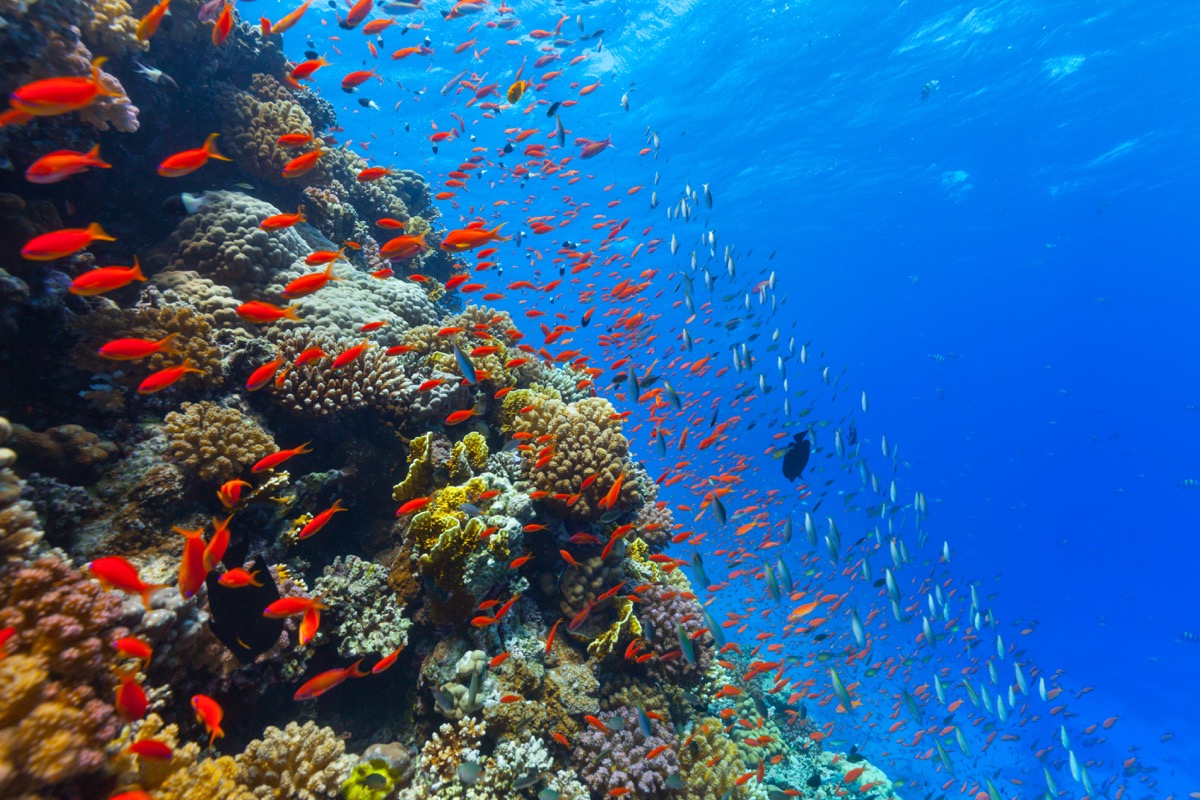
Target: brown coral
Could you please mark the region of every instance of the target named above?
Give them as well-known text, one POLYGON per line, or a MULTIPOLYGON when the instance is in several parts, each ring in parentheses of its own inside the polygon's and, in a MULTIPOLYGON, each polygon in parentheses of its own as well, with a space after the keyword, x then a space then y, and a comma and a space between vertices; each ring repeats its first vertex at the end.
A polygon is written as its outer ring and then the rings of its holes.
POLYGON ((282 174, 284 165, 301 153, 281 147, 277 143, 278 138, 289 133, 313 132, 313 125, 309 116, 293 97, 290 91, 269 74, 253 74, 248 90, 240 90, 228 84, 219 84, 215 87, 214 102, 222 118, 222 145, 240 168, 262 181, 280 186, 297 183, 304 185, 325 183, 323 170, 318 170, 296 179, 285 179, 282 174))
POLYGON ((302 726, 290 721, 283 730, 273 727, 267 728, 262 739, 253 740, 237 758, 240 782, 251 788, 254 796, 260 798, 288 798, 292 800, 319 800, 336 797, 339 789, 353 767, 355 759, 344 754, 344 743, 332 728, 321 728, 310 720, 302 726))
POLYGON ((179 411, 168 414, 165 419, 165 430, 169 439, 168 455, 185 466, 204 482, 223 482, 237 476, 268 454, 275 452, 278 448, 272 436, 260 426, 256 420, 236 408, 224 407, 209 401, 193 403, 184 402, 179 411))

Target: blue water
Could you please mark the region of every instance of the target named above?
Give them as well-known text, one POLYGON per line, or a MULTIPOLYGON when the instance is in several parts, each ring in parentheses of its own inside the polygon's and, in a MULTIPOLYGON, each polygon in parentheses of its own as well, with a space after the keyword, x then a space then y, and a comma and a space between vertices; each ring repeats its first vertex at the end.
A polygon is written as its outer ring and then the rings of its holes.
MULTIPOLYGON (((486 121, 437 89, 466 66, 506 86, 529 46, 503 42, 568 15, 564 36, 604 27, 603 50, 579 41, 566 54, 592 53, 564 72, 539 98, 568 99, 567 79, 602 87, 561 114, 571 137, 612 138, 615 149, 569 166, 595 176, 576 185, 540 178, 518 187, 497 165, 456 199, 460 207, 527 231, 522 216, 562 212, 564 194, 591 204, 569 228, 504 250, 505 273, 488 287, 532 276, 528 246, 543 250, 542 282, 557 277, 550 240, 588 238, 591 213, 631 218, 624 253, 642 238, 680 236, 680 255, 672 257, 665 243, 633 260, 636 268, 658 268, 659 356, 686 319, 678 277, 704 229, 716 231, 716 320, 741 316, 746 288, 775 272, 781 308, 771 317, 754 300, 759 363, 747 374, 676 383, 686 390, 724 392, 763 373, 773 390, 754 401, 726 448, 755 457, 756 482, 794 497, 765 453, 784 418, 775 355, 761 350, 774 328, 809 344, 810 364, 788 359, 790 387, 823 398, 814 417, 841 423, 852 414, 873 472, 892 478, 879 438, 898 444, 901 503, 922 490, 928 503, 926 559, 950 542, 952 562, 941 567, 961 594, 975 581, 998 618, 1000 632, 1048 675, 1062 669, 1072 741, 1097 786, 1110 798, 1122 783, 1131 797, 1183 796, 1200 788, 1199 644, 1183 641, 1185 631, 1200 632, 1194 586, 1200 489, 1180 488, 1186 479, 1200 479, 1200 385, 1196 372, 1200 161, 1197 157, 1200 5, 1157 2, 948 4, 518 3, 522 27, 510 32, 467 27, 494 15, 444 22, 431 11, 403 18, 426 26, 401 36, 386 31, 379 64, 390 85, 362 87, 381 110, 362 109, 349 97, 338 115, 348 140, 367 143, 378 163, 422 169, 435 183, 471 153, 465 137, 430 152, 431 121, 448 130, 455 110, 493 160, 508 127, 550 127, 541 110, 486 121), (665 217, 686 183, 711 186, 715 202, 688 225, 665 217), (385 54, 426 34, 436 55, 392 63, 385 54), (1150 789, 1138 774, 1109 785, 1133 747, 1158 784, 1150 789), (477 63, 452 48, 473 36, 490 49, 477 63), (1121 719, 1098 744, 1081 729, 1114 715, 1121 719), (835 401, 818 376, 822 365, 844 374, 835 401), (720 251, 733 246, 739 276, 726 278, 720 251), (659 150, 642 156, 648 129, 659 135, 659 150), (524 215, 515 204, 536 193, 524 215)), ((958 784, 999 771, 1005 797, 1041 793, 1041 766, 1032 753, 1056 740, 1061 720, 1035 699, 1027 728, 1007 725, 1021 740, 959 771, 958 784)), ((315 82, 340 107, 340 76, 370 59, 357 32, 337 32, 327 10, 285 35, 287 55, 299 61, 307 34, 322 53, 334 32, 343 56, 315 82)), ((912 761, 910 751, 890 745, 894 776, 917 780, 912 796, 941 791, 935 761, 912 761)), ((711 551, 733 537, 707 516, 697 525, 712 581, 728 570, 711 551)), ((691 325, 719 367, 750 328, 720 334, 691 325)), ((860 512, 839 516, 844 539, 856 540, 879 524, 860 512)), ((678 456, 655 457, 647 423, 635 445, 657 475, 678 456)), ((1059 749, 1051 759, 1060 789, 1081 797, 1059 749)), ((886 734, 839 719, 845 740, 886 734)), ((673 503, 699 504, 683 482, 663 494, 673 503)), ((253 12, 278 19, 291 6, 261 0, 253 12)), ((966 665, 960 648, 944 646, 935 656, 947 665, 966 665)), ((585 307, 567 295, 546 308, 576 315, 585 307)), ((862 487, 858 476, 830 469, 844 491, 862 487)), ((788 499, 771 513, 797 517, 805 507, 788 499)), ((831 429, 821 429, 821 458, 832 449, 831 429)), ((524 311, 514 292, 498 306, 524 311)), ((447 227, 459 221, 443 202, 447 227)), ((904 535, 917 551, 912 520, 904 535)))

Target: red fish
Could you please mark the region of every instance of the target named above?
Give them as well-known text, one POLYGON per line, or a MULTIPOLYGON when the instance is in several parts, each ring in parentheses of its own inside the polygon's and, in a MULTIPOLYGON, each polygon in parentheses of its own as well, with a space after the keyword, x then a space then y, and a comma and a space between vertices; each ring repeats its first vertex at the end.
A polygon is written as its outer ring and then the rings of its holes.
POLYGON ((126 657, 138 659, 144 664, 148 664, 152 656, 152 649, 150 644, 142 639, 131 636, 126 636, 118 639, 114 644, 114 646, 120 654, 126 657))
POLYGON ((459 424, 475 416, 481 416, 484 412, 478 406, 474 408, 461 410, 453 412, 445 419, 445 424, 450 425, 454 425, 459 424))
POLYGON ((158 168, 158 174, 164 177, 181 177, 197 170, 204 166, 210 158, 226 161, 233 160, 219 153, 216 148, 216 140, 219 133, 211 133, 201 147, 183 151, 170 156, 161 163, 158 168))
POLYGON ((334 276, 332 272, 335 263, 330 259, 324 272, 309 273, 293 280, 286 285, 283 294, 287 299, 293 299, 310 295, 323 288, 331 281, 341 281, 342 279, 334 276))
POLYGON ((155 33, 169 8, 170 0, 160 0, 147 14, 140 19, 135 32, 136 38, 142 42, 148 41, 155 33))
POLYGON ((374 0, 358 0, 352 6, 344 19, 339 18, 338 23, 340 27, 347 30, 352 29, 362 22, 370 13, 374 6, 374 0))
POLYGON ((32 183, 43 185, 57 183, 77 174, 85 172, 90 168, 110 169, 112 165, 99 158, 99 144, 95 144, 87 153, 68 150, 58 150, 41 157, 28 167, 25 173, 26 180, 32 183))
POLYGON ((141 394, 149 394, 164 390, 175 384, 187 374, 206 374, 206 371, 195 366, 191 359, 186 359, 182 364, 162 369, 145 378, 139 385, 137 391, 141 394))
POLYGON ((311 598, 303 597, 285 597, 270 604, 263 612, 264 617, 272 619, 278 619, 305 614, 311 609, 325 609, 329 607, 318 597, 311 598))
POLYGON ((307 645, 313 638, 318 630, 320 622, 320 609, 314 606, 305 611, 300 624, 298 634, 299 642, 301 646, 307 645))
POLYGON ((174 355, 180 355, 173 343, 177 333, 172 333, 160 340, 126 339, 118 339, 107 343, 98 350, 100 357, 111 360, 134 360, 143 358, 159 353, 174 355))
POLYGON ((223 520, 213 519, 214 529, 214 534, 204 550, 203 559, 204 569, 210 573, 223 559, 229 544, 231 535, 229 526, 234 514, 231 514, 223 520))
POLYGON ((261 389, 271 382, 280 368, 286 360, 282 353, 277 353, 275 360, 265 363, 254 370, 254 371, 248 379, 246 385, 247 390, 252 392, 261 389))
POLYGON ((258 570, 248 571, 244 568, 239 567, 227 571, 218 579, 218 583, 223 586, 231 588, 241 588, 247 586, 252 586, 259 587, 263 586, 262 582, 257 580, 258 570))
POLYGON ((116 556, 98 558, 87 566, 92 575, 107 589, 116 589, 127 593, 140 595, 147 610, 149 610, 149 597, 153 592, 168 587, 164 584, 147 584, 141 580, 136 567, 125 558, 116 556))
POLYGON ((311 453, 312 451, 308 446, 311 442, 307 442, 297 447, 290 449, 280 450, 263 458, 253 466, 251 471, 256 473, 275 468, 296 455, 311 453))
POLYGON ((303 527, 298 535, 298 540, 303 540, 311 537, 320 531, 330 520, 335 513, 343 512, 349 510, 340 504, 340 499, 337 499, 331 507, 319 513, 309 522, 303 527))
POLYGON ((314 699, 344 682, 350 678, 361 678, 369 674, 358 669, 363 659, 360 659, 348 667, 340 669, 332 669, 321 673, 303 684, 294 695, 294 700, 299 701, 314 699))
POLYGON ((226 41, 233 27, 232 5, 226 1, 215 23, 212 32, 212 44, 215 46, 220 46, 226 41))
POLYGON ((230 509, 237 505, 240 500, 242 491, 252 486, 249 482, 239 479, 235 479, 226 482, 218 489, 218 498, 225 508, 230 509))
POLYGON ((296 306, 292 305, 282 308, 263 301, 250 301, 241 305, 236 309, 236 313, 244 319, 257 324, 264 324, 273 323, 283 319, 299 320, 296 306))
POLYGON ((204 563, 205 542, 203 538, 203 529, 185 529, 177 526, 172 529, 185 537, 184 548, 178 575, 178 589, 185 599, 195 595, 204 583, 208 572, 204 563))
POLYGON ((342 369, 356 360, 368 349, 373 346, 366 338, 361 343, 350 348, 339 354, 332 362, 331 367, 334 370, 342 369))
POLYGON ((142 719, 145 715, 148 708, 148 699, 144 689, 137 681, 134 674, 125 674, 121 678, 115 693, 114 707, 126 721, 131 722, 142 719))
POLYGON ((308 79, 319 69, 330 64, 322 55, 321 57, 307 60, 293 67, 290 74, 293 79, 298 81, 308 79))
POLYGON ((23 259, 34 261, 49 261, 73 255, 97 241, 116 241, 115 237, 108 235, 98 223, 92 223, 85 228, 76 228, 62 229, 38 236, 26 243, 21 252, 23 259))
POLYGON ((276 142, 278 146, 286 148, 296 148, 304 146, 313 142, 314 138, 313 133, 288 133, 277 138, 276 142))
POLYGON ((589 159, 604 151, 605 149, 613 147, 611 143, 611 134, 603 140, 585 140, 580 153, 580 159, 589 159))
POLYGON ((402 259, 407 258, 422 250, 429 249, 424 233, 417 236, 400 235, 383 244, 380 248, 380 257, 386 259, 402 259))
POLYGON ((123 93, 108 89, 101 80, 100 68, 107 59, 103 56, 92 60, 90 76, 54 77, 36 81, 20 87, 11 93, 9 100, 12 110, 32 116, 54 116, 85 108, 93 103, 99 96, 121 97, 123 93))
POLYGON ((301 6, 286 15, 270 27, 270 34, 281 34, 295 25, 305 13, 312 0, 307 0, 301 6))
POLYGON ((220 705, 211 697, 201 694, 193 695, 191 704, 196 714, 197 721, 203 724, 210 734, 210 748, 214 743, 216 738, 224 737, 224 732, 220 726, 224 713, 220 705))
POLYGON ((122 751, 145 759, 160 761, 169 761, 173 755, 173 749, 164 742, 152 739, 144 739, 132 743, 122 751))
POLYGON ((289 179, 299 177, 309 172, 316 166, 319 159, 325 152, 318 147, 312 151, 303 154, 291 160, 284 167, 282 173, 283 177, 289 179))
POLYGON ((299 206, 297 212, 293 214, 284 213, 273 215, 267 217, 259 223, 259 227, 265 230, 277 230, 289 228, 295 225, 306 221, 303 211, 303 206, 299 206))
POLYGON ((491 230, 487 230, 482 227, 460 229, 449 231, 443 239, 440 248, 447 251, 459 252, 475 248, 494 240, 507 241, 507 237, 500 237, 499 231, 505 223, 501 223, 491 230))
POLYGON ((74 279, 67 290, 72 294, 78 296, 93 296, 116 290, 124 287, 135 281, 145 281, 146 277, 140 269, 140 265, 135 255, 133 267, 98 267, 82 274, 74 279))
POLYGON ((401 646, 378 662, 371 670, 371 674, 378 674, 388 669, 393 665, 404 648, 404 645, 401 646))
POLYGON ((365 82, 371 78, 375 78, 379 80, 382 86, 383 81, 382 77, 377 74, 373 68, 370 70, 360 70, 351 72, 344 77, 341 82, 341 86, 344 91, 349 91, 365 82))
POLYGON ((396 516, 401 516, 417 512, 424 508, 433 499, 430 497, 421 497, 406 502, 396 511, 396 516))

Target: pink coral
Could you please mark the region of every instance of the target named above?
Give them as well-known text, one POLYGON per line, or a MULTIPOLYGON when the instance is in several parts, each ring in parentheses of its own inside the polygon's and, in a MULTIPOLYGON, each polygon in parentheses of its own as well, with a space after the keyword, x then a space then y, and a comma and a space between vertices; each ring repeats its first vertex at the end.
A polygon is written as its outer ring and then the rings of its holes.
POLYGON ((677 742, 674 734, 666 724, 650 720, 652 736, 646 737, 640 729, 636 710, 621 707, 613 715, 601 717, 610 730, 607 734, 590 727, 580 734, 572 755, 582 781, 589 786, 594 796, 608 796, 611 790, 628 787, 639 798, 665 797, 670 795, 666 782, 670 776, 678 773, 677 742), (663 746, 669 747, 653 759, 646 758, 652 750, 663 746))

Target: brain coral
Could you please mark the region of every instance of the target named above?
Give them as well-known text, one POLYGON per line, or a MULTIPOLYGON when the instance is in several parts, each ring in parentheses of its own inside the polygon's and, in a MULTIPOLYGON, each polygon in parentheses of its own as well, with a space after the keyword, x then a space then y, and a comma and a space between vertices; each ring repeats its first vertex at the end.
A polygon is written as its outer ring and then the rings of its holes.
POLYGON ((248 293, 265 283, 278 271, 290 265, 296 258, 310 251, 302 238, 292 229, 268 232, 258 227, 260 221, 279 212, 274 206, 238 192, 214 191, 203 194, 203 204, 196 212, 184 218, 169 238, 166 246, 170 253, 169 268, 173 270, 193 270, 237 291, 248 293))
POLYGON ((528 413, 515 415, 515 430, 539 436, 552 435, 553 457, 547 465, 537 468, 539 448, 527 451, 523 463, 526 478, 539 490, 549 493, 543 503, 560 516, 577 519, 596 519, 606 511, 599 503, 621 476, 626 476, 614 509, 628 509, 641 503, 643 498, 635 481, 630 479, 634 474, 634 468, 628 456, 629 444, 621 430, 621 421, 613 419, 616 411, 606 399, 588 398, 569 404, 548 397, 533 403, 534 408, 528 413), (593 475, 599 476, 586 490, 580 490, 583 481, 593 475), (570 498, 578 494, 578 499, 573 502, 558 497, 570 498))
POLYGON ((203 482, 222 482, 237 477, 262 458, 278 449, 273 437, 252 417, 234 407, 223 407, 211 401, 184 402, 178 411, 169 413, 165 419, 165 430, 168 437, 168 455, 183 465, 203 482))

